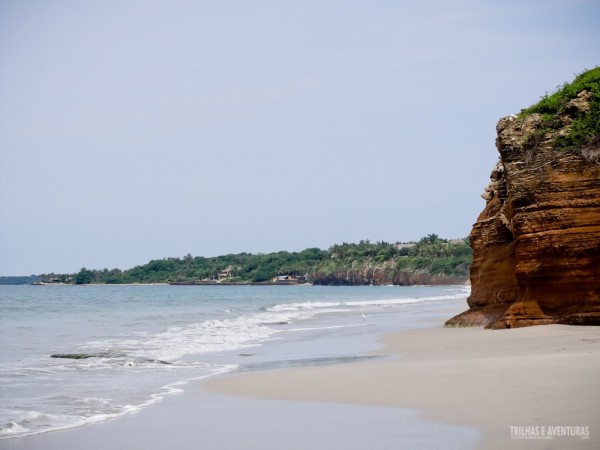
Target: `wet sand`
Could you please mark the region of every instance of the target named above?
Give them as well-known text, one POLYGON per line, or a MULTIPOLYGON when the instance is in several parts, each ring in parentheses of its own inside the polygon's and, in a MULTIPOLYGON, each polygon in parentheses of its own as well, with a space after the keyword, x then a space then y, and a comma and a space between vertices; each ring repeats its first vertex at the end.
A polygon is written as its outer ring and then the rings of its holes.
POLYGON ((475 428, 484 433, 478 447, 487 449, 526 448, 600 448, 600 328, 552 325, 508 330, 458 329, 438 327, 403 331, 383 336, 386 351, 393 358, 352 364, 234 375, 206 380, 203 385, 216 392, 257 398, 395 407, 424 411, 427 419, 436 422, 475 428))

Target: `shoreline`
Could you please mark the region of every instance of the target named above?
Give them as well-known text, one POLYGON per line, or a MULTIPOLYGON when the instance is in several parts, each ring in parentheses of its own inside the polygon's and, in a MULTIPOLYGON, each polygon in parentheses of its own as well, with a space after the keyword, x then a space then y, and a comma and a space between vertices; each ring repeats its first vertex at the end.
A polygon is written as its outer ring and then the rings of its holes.
MULTIPOLYGON (((386 450, 406 446, 414 448, 516 448, 597 448, 600 441, 599 394, 596 388, 600 373, 600 328, 554 325, 508 330, 484 330, 480 328, 442 328, 443 321, 465 306, 459 300, 439 305, 381 333, 358 336, 362 342, 368 338, 374 345, 355 347, 359 341, 353 339, 329 350, 360 355, 353 363, 277 368, 267 365, 255 371, 240 371, 186 382, 181 393, 169 396, 152 406, 118 418, 75 428, 0 441, 1 449, 56 450, 70 447, 85 450, 104 448, 141 448, 161 450, 168 447, 187 449, 199 448, 230 449, 249 445, 271 450, 278 448, 321 448, 326 440, 329 448, 386 450), (570 436, 559 436, 545 440, 528 435, 539 431, 541 427, 571 433, 579 432, 574 427, 587 427, 589 439, 570 436), (395 332, 404 324, 413 327, 395 332), (511 425, 518 436, 511 437, 511 425)), ((263 348, 268 356, 291 350, 275 340, 263 348)))
POLYGON ((419 283, 411 284, 329 284, 306 282, 302 283, 296 282, 209 282, 200 281, 188 282, 167 282, 145 283, 86 283, 82 284, 68 283, 56 283, 36 282, 29 284, 6 284, 1 286, 92 286, 289 286, 293 287, 302 286, 339 287, 346 287, 350 288, 375 286, 380 287, 415 287, 454 286, 470 286, 470 282, 468 279, 461 283, 420 284, 419 283))
MULTIPOLYGON (((160 402, 132 414, 73 428, 0 440, 0 448, 4 450, 62 450, 66 448, 77 448, 81 450, 94 450, 108 448, 143 448, 149 450, 210 448, 216 450, 250 447, 264 450, 322 448, 353 450, 389 450, 405 443, 415 448, 454 450, 473 449, 480 432, 474 429, 433 422, 417 411, 403 408, 327 402, 309 402, 281 399, 252 398, 215 392, 204 385, 205 381, 229 376, 222 374, 201 379, 190 379, 181 383, 182 392, 164 397, 160 402)), ((437 323, 444 317, 462 307, 456 300, 452 305, 438 305, 433 312, 426 313, 412 324, 437 323)), ((372 333, 361 337, 372 342, 362 350, 355 350, 358 359, 381 353, 372 333)), ((239 372, 241 377, 245 374, 267 374, 280 372, 268 365, 255 371, 239 372)), ((267 355, 283 351, 280 345, 274 341, 265 346, 267 355)), ((325 367, 352 367, 354 363, 344 362, 325 367)), ((358 342, 352 338, 349 343, 358 342)))
POLYGON ((600 393, 597 388, 600 377, 600 327, 586 326, 547 325, 534 327, 505 330, 485 330, 481 328, 448 328, 438 327, 401 331, 384 335, 381 339, 387 359, 341 365, 301 368, 256 373, 232 374, 200 381, 202 386, 216 393, 263 399, 392 407, 423 411, 425 420, 476 429, 484 433, 478 448, 492 449, 519 448, 597 448, 600 441, 600 393))

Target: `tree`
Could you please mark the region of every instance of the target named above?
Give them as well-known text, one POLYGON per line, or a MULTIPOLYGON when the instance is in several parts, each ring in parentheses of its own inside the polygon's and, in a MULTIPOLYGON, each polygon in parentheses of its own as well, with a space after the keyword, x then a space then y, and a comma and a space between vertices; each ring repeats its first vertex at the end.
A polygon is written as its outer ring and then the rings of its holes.
POLYGON ((75 275, 75 284, 87 284, 91 283, 93 276, 93 272, 89 270, 84 267, 80 271, 80 272, 75 275))

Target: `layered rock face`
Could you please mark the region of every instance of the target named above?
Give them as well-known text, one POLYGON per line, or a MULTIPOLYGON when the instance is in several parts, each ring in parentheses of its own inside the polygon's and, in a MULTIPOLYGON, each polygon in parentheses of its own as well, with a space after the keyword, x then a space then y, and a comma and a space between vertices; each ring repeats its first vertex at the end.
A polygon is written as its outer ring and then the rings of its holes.
POLYGON ((598 136, 585 148, 560 150, 555 147, 556 138, 569 132, 573 118, 588 112, 592 99, 589 92, 583 90, 577 98, 570 101, 561 113, 550 119, 536 113, 522 118, 506 117, 498 121, 496 145, 501 158, 491 175, 491 181, 483 195, 486 205, 473 227, 470 237, 474 257, 470 272, 472 291, 468 301, 470 309, 448 321, 446 326, 483 326, 494 329, 556 323, 565 324, 600 324, 600 140, 598 136))
POLYGON ((452 285, 465 284, 467 281, 466 277, 424 273, 418 272, 394 270, 370 269, 357 269, 341 272, 336 272, 327 274, 318 272, 311 274, 310 281, 316 285, 343 286, 351 286, 374 285, 378 286, 391 285, 405 286, 414 285, 452 285))

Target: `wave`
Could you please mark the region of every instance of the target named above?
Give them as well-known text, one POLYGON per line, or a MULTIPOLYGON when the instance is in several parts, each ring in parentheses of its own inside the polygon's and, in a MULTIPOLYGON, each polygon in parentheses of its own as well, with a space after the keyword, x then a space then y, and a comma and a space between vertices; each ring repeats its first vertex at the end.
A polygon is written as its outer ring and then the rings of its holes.
MULTIPOLYGON (((0 366, 0 378, 13 399, 0 406, 0 439, 4 439, 75 427, 88 423, 102 421, 138 411, 162 400, 164 396, 181 392, 181 386, 191 379, 202 378, 237 369, 238 365, 214 364, 203 362, 211 359, 202 355, 258 346, 284 332, 295 333, 364 326, 359 316, 360 325, 352 321, 299 322, 321 315, 356 315, 364 311, 368 316, 379 311, 384 313, 413 304, 457 299, 468 295, 469 287, 458 288, 441 292, 428 290, 423 297, 375 298, 358 299, 354 298, 326 297, 320 301, 294 301, 301 297, 270 298, 255 306, 252 299, 243 303, 215 305, 214 309, 201 309, 196 316, 176 316, 168 321, 160 314, 133 316, 145 329, 123 327, 114 332, 112 328, 96 328, 82 342, 73 342, 71 348, 53 348, 43 355, 33 354, 17 359, 8 360, 0 366), (100 393, 97 386, 103 387, 100 393)), ((61 342, 63 346, 75 339, 61 332, 54 344, 61 342)), ((220 359, 227 364, 231 361, 220 359)))
POLYGON ((225 373, 237 369, 238 365, 228 365, 215 368, 205 374, 170 383, 162 387, 158 393, 151 394, 142 402, 134 405, 130 404, 120 405, 116 404, 110 399, 94 397, 56 396, 48 396, 38 399, 45 405, 58 405, 59 409, 65 410, 65 413, 50 413, 33 410, 24 410, 16 408, 0 408, 0 417, 12 417, 11 421, 0 424, 0 440, 33 435, 54 431, 64 430, 78 427, 87 424, 100 422, 120 417, 124 415, 138 412, 145 408, 162 401, 166 396, 183 392, 182 386, 194 380, 198 380, 225 373))
POLYGON ((465 288, 460 288, 457 293, 420 297, 398 298, 387 299, 339 301, 333 302, 317 302, 313 301, 305 302, 299 302, 275 305, 269 308, 268 311, 279 312, 290 312, 311 311, 316 313, 323 312, 338 312, 345 307, 359 308, 396 306, 414 303, 442 301, 459 299, 468 295, 470 291, 470 287, 465 288))

